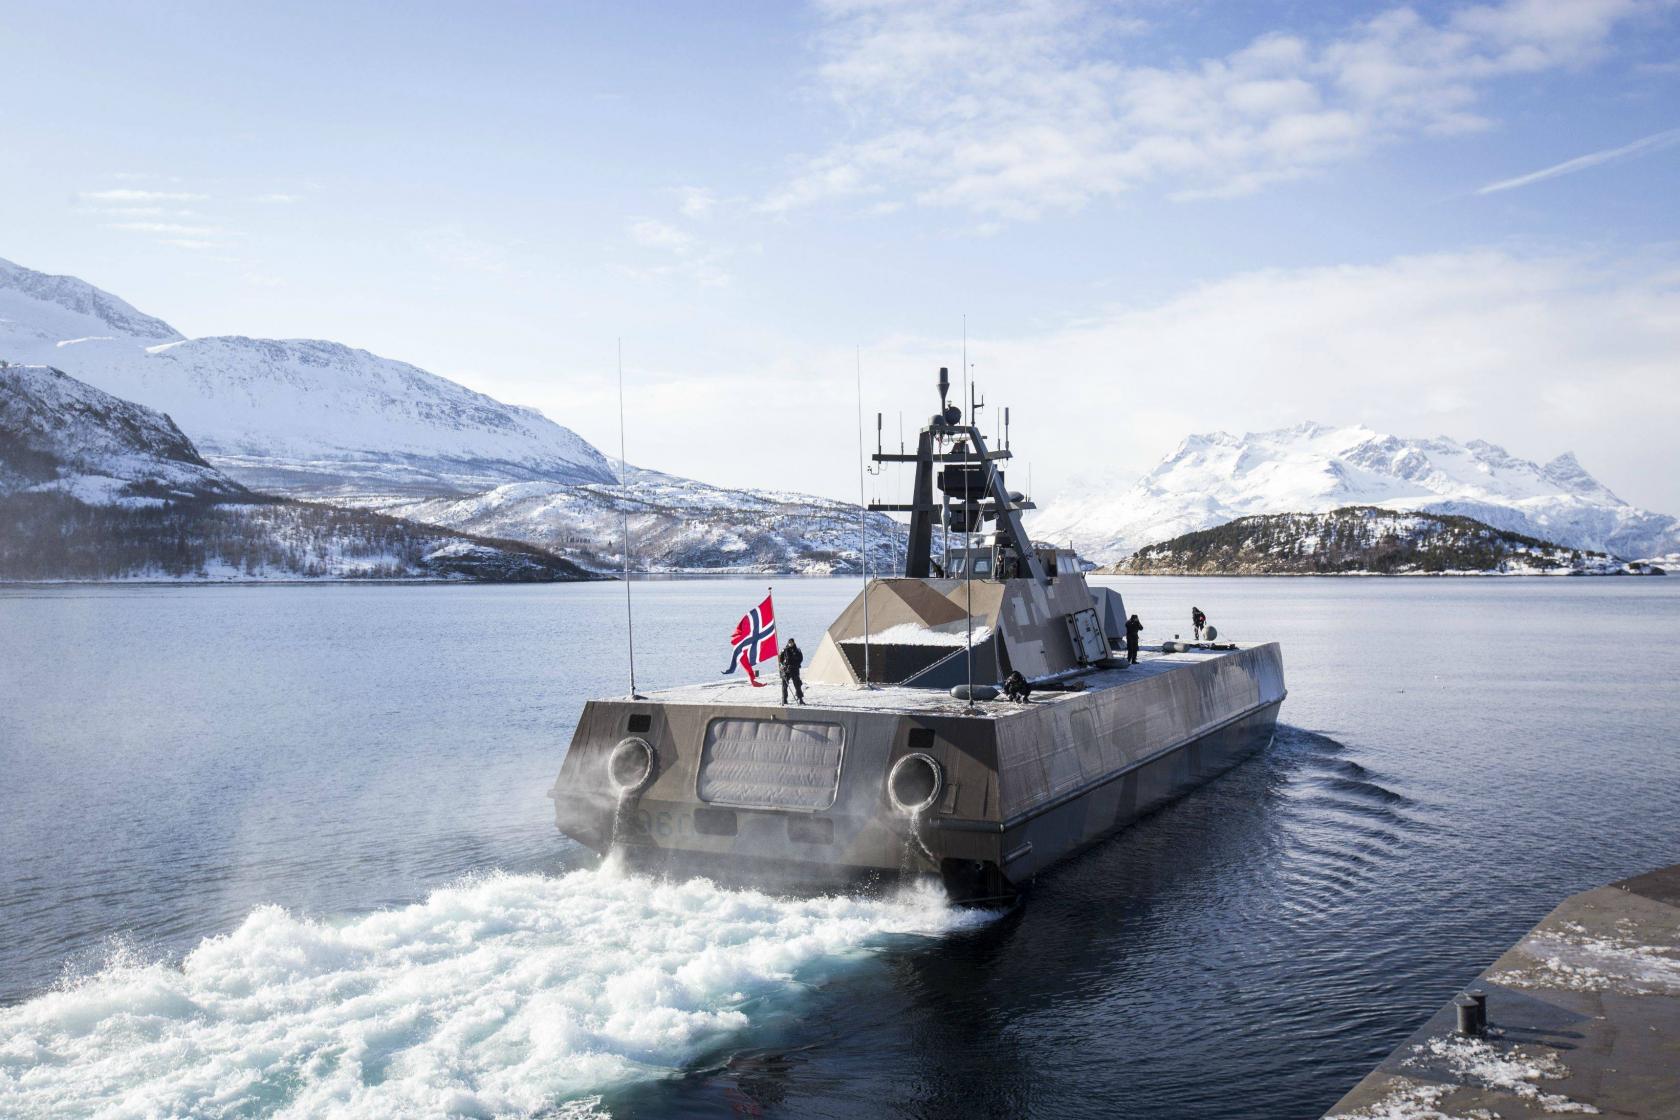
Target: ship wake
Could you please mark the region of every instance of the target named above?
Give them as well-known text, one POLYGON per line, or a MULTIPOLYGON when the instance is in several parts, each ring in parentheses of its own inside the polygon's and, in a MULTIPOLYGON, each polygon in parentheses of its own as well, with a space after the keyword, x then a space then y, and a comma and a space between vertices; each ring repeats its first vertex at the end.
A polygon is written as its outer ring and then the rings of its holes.
POLYGON ((0 1112, 10 1117, 203 1115, 350 1116, 426 1115, 511 1116, 586 1114, 614 1087, 669 1074, 721 1051, 757 1023, 792 1009, 807 986, 862 961, 886 943, 941 935, 983 923, 987 915, 953 909, 936 889, 912 889, 887 898, 780 898, 696 880, 667 882, 632 876, 610 866, 558 876, 491 874, 440 889, 415 905, 342 920, 312 920, 275 907, 257 908, 235 931, 203 941, 180 962, 145 961, 130 947, 117 947, 101 968, 0 1013, 0 1112))

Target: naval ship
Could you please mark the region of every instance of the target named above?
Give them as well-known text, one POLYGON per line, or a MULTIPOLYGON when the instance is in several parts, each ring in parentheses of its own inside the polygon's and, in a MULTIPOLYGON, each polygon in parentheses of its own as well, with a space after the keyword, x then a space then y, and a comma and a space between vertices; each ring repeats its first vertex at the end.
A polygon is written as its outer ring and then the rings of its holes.
POLYGON ((1006 487, 1007 434, 991 449, 975 420, 980 403, 950 404, 948 371, 939 370, 940 409, 918 433, 915 451, 875 452, 874 462, 914 465, 911 501, 868 508, 910 515, 903 575, 872 579, 827 630, 804 673, 806 705, 783 706, 779 690, 728 680, 586 702, 551 796, 560 830, 598 853, 618 850, 632 863, 749 882, 820 887, 909 876, 937 876, 956 902, 1012 901, 1039 872, 1224 771, 1270 742, 1285 692, 1280 646, 1211 640, 1147 645, 1134 665, 1124 654, 1126 610, 1117 590, 1090 586, 1073 550, 1031 542, 1021 521, 1031 499, 1006 487), (1032 684, 1029 703, 1010 702, 998 690, 1013 671, 1032 684))

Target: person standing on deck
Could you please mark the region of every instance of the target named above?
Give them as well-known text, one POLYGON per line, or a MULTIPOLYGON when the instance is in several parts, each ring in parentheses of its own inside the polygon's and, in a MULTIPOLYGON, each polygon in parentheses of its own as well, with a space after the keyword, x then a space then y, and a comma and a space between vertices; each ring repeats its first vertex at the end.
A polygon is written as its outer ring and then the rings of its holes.
POLYGON ((1143 627, 1138 615, 1134 613, 1125 623, 1127 656, 1129 664, 1136 664, 1138 660, 1139 642, 1139 637, 1143 627))
POLYGON ((1192 620, 1195 639, 1200 640, 1202 636, 1202 631, 1206 624, 1206 616, 1198 607, 1192 607, 1192 620))
POLYGON ((785 706, 788 702, 788 686, 792 683, 799 705, 805 705, 800 672, 803 661, 803 655, 795 640, 790 639, 777 657, 781 676, 782 702, 785 706))

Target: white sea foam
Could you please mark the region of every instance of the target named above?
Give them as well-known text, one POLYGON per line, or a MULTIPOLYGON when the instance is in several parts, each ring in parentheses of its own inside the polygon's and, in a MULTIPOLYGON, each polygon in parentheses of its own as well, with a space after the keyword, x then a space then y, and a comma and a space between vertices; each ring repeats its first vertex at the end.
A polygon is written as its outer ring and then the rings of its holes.
POLYGON ((271 906, 257 909, 232 933, 204 941, 178 964, 142 961, 131 951, 118 951, 102 970, 0 1014, 0 1114, 10 1118, 259 1115, 323 1117, 413 1115, 526 1116, 567 1101, 576 1114, 588 1114, 594 1094, 629 1081, 665 1075, 728 1039, 766 1002, 796 997, 801 981, 826 968, 845 967, 890 934, 936 935, 986 920, 952 908, 931 888, 881 900, 836 896, 792 900, 721 888, 706 881, 660 882, 604 869, 553 877, 497 874, 438 890, 421 903, 348 920, 316 922, 271 906))

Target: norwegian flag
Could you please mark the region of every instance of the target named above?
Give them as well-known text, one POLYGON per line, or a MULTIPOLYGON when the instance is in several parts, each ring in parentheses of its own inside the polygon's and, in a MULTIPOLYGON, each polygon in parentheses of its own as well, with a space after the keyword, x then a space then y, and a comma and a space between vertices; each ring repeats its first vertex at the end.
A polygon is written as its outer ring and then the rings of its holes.
POLYGON ((732 635, 730 661, 723 675, 733 673, 738 665, 743 669, 754 687, 763 687, 754 671, 754 665, 777 657, 778 649, 772 596, 767 594, 766 598, 739 621, 732 635))

